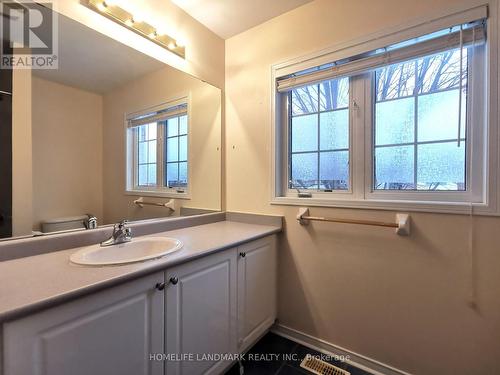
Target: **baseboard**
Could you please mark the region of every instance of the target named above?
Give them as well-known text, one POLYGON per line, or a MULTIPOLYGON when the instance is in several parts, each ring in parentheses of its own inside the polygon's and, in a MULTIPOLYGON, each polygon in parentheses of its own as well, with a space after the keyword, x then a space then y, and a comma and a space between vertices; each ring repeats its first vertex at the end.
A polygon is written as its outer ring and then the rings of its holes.
POLYGON ((289 327, 280 324, 276 324, 271 328, 271 332, 292 340, 317 351, 325 354, 341 356, 349 356, 349 358, 346 362, 358 368, 376 375, 412 375, 407 372, 395 368, 370 358, 343 348, 323 340, 304 333, 289 327))

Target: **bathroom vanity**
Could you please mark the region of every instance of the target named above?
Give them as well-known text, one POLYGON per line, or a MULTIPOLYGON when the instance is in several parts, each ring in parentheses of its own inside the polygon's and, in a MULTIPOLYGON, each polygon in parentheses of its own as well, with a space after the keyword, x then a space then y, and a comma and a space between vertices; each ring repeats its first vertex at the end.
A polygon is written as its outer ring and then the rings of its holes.
POLYGON ((155 260, 121 266, 91 267, 71 264, 68 260, 74 249, 33 256, 0 263, 0 277, 3 285, 19 271, 16 290, 3 290, 0 311, 3 334, 3 375, 48 374, 52 375, 83 374, 219 374, 231 364, 233 358, 227 356, 243 352, 270 328, 276 317, 276 234, 282 227, 274 225, 260 225, 226 220, 198 226, 154 234, 155 237, 166 236, 181 240, 185 245, 180 251, 155 260))

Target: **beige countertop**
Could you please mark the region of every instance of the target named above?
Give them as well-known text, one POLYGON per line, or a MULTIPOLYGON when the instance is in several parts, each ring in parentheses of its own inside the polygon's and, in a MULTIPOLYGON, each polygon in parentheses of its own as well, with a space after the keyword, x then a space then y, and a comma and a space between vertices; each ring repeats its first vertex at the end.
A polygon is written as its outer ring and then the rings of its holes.
POLYGON ((152 234, 150 236, 165 236, 177 238, 183 242, 184 246, 180 251, 155 260, 119 266, 90 267, 77 265, 70 263, 69 257, 76 249, 65 250, 0 262, 0 321, 10 320, 65 301, 87 294, 151 273, 218 251, 230 248, 245 242, 266 236, 281 231, 281 226, 252 224, 233 221, 221 221, 219 222, 152 234))

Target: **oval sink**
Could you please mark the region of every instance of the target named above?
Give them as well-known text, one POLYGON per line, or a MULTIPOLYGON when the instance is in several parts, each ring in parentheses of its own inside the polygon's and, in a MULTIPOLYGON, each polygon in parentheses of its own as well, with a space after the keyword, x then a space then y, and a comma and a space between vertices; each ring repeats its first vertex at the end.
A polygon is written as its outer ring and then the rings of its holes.
POLYGON ((82 265, 93 265, 97 266, 104 265, 115 265, 122 264, 145 261, 151 259, 158 258, 172 253, 181 249, 183 245, 182 242, 176 239, 165 237, 146 237, 142 238, 134 238, 131 242, 115 245, 102 247, 98 244, 81 248, 70 256, 70 262, 82 265))

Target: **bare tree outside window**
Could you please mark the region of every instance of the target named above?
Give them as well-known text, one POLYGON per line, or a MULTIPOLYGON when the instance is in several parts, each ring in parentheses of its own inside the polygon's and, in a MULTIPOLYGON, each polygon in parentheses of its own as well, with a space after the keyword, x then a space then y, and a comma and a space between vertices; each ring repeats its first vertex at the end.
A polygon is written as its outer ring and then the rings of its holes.
POLYGON ((460 49, 455 49, 407 62, 388 66, 376 71, 375 133, 374 138, 374 189, 379 190, 465 190, 466 117, 467 99, 467 49, 462 52, 462 73, 460 61, 460 49), (459 120, 461 127, 459 136, 459 120))
POLYGON ((290 97, 291 105, 290 136, 290 188, 312 189, 325 191, 342 190, 348 190, 349 184, 349 78, 342 78, 322 82, 292 90, 290 97))

